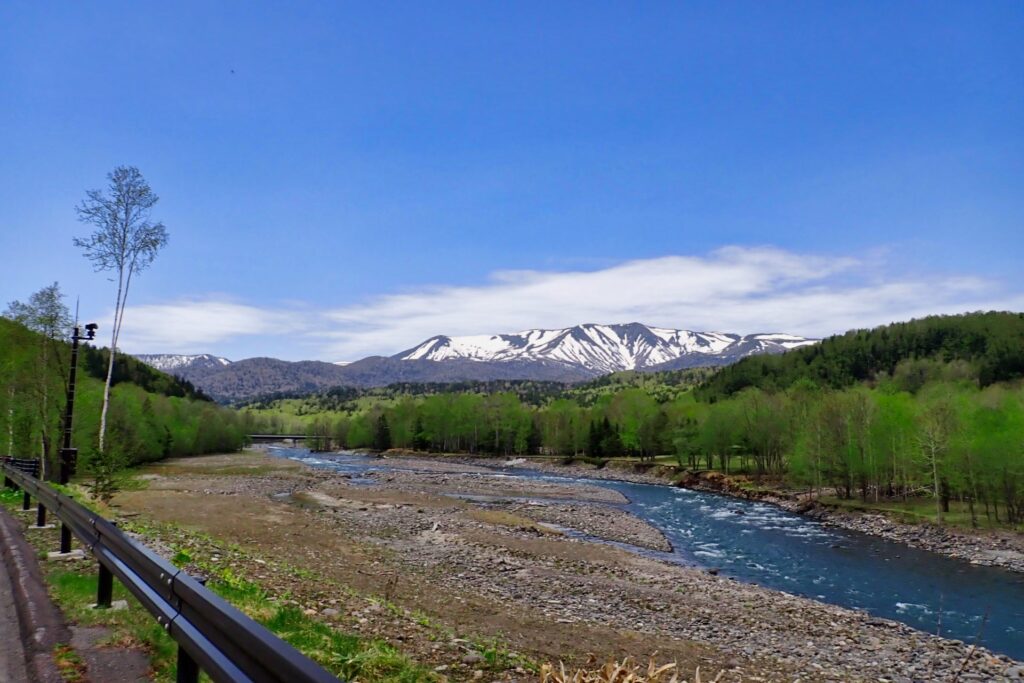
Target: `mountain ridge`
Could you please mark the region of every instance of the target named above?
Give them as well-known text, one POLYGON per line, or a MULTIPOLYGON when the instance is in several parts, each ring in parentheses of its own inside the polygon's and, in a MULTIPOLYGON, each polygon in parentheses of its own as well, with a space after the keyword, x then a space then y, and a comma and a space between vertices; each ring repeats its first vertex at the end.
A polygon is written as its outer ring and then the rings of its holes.
POLYGON ((727 365, 753 354, 777 354, 818 341, 785 333, 740 334, 669 329, 633 323, 605 325, 583 324, 561 329, 535 329, 509 334, 456 336, 437 335, 393 356, 372 356, 346 364, 321 361, 286 361, 270 358, 252 358, 234 361, 210 354, 140 354, 135 357, 166 372, 185 378, 219 401, 236 401, 279 392, 311 392, 336 386, 373 387, 399 382, 441 382, 525 379, 542 381, 579 382, 621 370, 655 371, 727 365))
POLYGON ((734 359, 757 353, 777 353, 813 343, 817 340, 781 333, 760 333, 745 335, 715 332, 702 332, 654 327, 635 322, 624 324, 581 324, 569 328, 533 329, 511 334, 456 336, 438 335, 392 357, 404 360, 443 360, 462 359, 475 361, 504 362, 512 360, 546 360, 577 365, 602 374, 624 370, 640 370, 672 363, 685 367, 704 364, 698 361, 701 356, 734 359))

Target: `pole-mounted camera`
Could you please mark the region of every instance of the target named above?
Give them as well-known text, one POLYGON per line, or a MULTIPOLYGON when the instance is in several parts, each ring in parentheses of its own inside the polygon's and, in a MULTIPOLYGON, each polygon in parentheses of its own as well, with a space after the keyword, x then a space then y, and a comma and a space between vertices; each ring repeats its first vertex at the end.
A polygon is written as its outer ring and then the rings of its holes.
MULTIPOLYGON (((64 431, 60 465, 59 480, 60 484, 67 484, 77 465, 77 449, 72 447, 72 429, 79 341, 92 341, 99 326, 95 323, 85 324, 86 335, 81 337, 79 326, 75 325, 71 339, 71 357, 69 377, 67 388, 67 399, 64 422, 64 431)), ((61 553, 69 553, 71 548, 71 533, 66 524, 62 524, 61 531, 61 553)))

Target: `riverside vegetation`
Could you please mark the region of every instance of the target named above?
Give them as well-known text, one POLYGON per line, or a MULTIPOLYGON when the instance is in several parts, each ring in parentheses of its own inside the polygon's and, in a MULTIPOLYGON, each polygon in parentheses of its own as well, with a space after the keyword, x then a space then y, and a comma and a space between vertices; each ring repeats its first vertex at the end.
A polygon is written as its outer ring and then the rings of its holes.
MULTIPOLYGON (((92 477, 99 493, 109 495, 120 470, 127 466, 170 456, 238 450, 244 443, 249 429, 244 415, 213 403, 190 384, 162 374, 127 356, 119 358, 111 378, 113 387, 108 415, 107 443, 102 456, 98 448, 100 417, 109 350, 83 346, 80 351, 73 442, 79 449, 80 467, 92 477)), ((45 300, 35 295, 28 303, 10 306, 7 317, 0 318, 0 433, 4 455, 42 459, 45 478, 56 475, 63 424, 70 347, 62 338, 68 331, 67 314, 51 304, 60 302, 56 284, 45 300), (44 300, 51 302, 49 308, 42 306, 44 300)))
POLYGON ((501 455, 545 454, 587 458, 597 464, 616 456, 673 461, 686 468, 749 474, 764 483, 785 485, 866 504, 893 506, 909 514, 974 525, 1021 525, 1024 513, 1024 314, 982 313, 957 316, 936 316, 870 330, 856 330, 780 356, 753 356, 713 374, 706 370, 658 374, 621 373, 576 388, 532 382, 495 386, 467 384, 449 388, 406 386, 368 392, 344 389, 303 398, 258 401, 245 408, 269 430, 303 431, 326 447, 402 449, 501 455))

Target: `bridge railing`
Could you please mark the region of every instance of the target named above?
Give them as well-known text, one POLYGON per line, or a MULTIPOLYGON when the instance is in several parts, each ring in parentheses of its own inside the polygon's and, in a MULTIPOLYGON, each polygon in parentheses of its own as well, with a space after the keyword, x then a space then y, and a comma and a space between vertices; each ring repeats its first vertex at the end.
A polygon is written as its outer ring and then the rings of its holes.
POLYGON ((97 608, 111 607, 112 581, 115 576, 179 645, 177 682, 196 683, 200 669, 219 683, 339 683, 337 678, 203 586, 201 582, 125 534, 114 524, 12 464, 0 462, 5 479, 23 490, 27 500, 30 495, 55 515, 99 562, 97 608))

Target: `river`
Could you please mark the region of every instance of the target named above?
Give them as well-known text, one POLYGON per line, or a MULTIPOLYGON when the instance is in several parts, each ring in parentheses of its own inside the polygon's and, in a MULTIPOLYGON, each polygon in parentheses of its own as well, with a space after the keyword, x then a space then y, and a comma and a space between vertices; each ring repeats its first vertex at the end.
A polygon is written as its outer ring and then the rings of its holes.
MULTIPOLYGON (((1024 659, 1024 575, 992 567, 979 566, 862 533, 829 527, 770 505, 668 486, 558 476, 519 467, 508 469, 494 468, 494 473, 479 476, 516 477, 562 483, 582 482, 619 491, 630 501, 623 507, 662 531, 674 547, 671 553, 636 550, 669 561, 717 569, 722 575, 906 623, 914 628, 986 647, 1019 660, 1024 659)), ((313 454, 304 448, 272 448, 270 452, 314 466, 347 473, 357 482, 368 472, 390 469, 415 469, 401 460, 386 460, 355 454, 313 454)))

